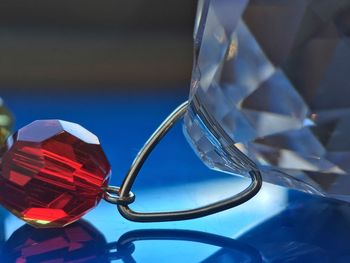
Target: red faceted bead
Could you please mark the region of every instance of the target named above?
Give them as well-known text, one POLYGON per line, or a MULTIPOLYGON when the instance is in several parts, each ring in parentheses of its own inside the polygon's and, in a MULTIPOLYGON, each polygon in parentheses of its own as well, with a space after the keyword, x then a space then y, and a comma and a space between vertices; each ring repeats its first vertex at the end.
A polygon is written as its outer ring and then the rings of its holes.
POLYGON ((38 120, 24 127, 8 139, 8 146, 1 163, 2 172, 0 178, 0 203, 15 215, 36 227, 61 227, 76 221, 88 211, 97 205, 102 196, 102 188, 108 184, 110 172, 110 166, 97 137, 79 125, 61 120, 38 120))

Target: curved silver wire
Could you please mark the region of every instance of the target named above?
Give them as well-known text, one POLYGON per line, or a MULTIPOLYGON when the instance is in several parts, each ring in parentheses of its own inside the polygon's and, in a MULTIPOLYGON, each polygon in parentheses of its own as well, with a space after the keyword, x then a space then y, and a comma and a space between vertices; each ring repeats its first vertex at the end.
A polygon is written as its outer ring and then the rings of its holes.
POLYGON ((135 199, 135 195, 130 191, 128 196, 126 197, 120 197, 120 187, 114 186, 108 186, 103 189, 103 198, 108 202, 114 204, 123 204, 125 205, 133 203, 135 199))
POLYGON ((155 147, 180 118, 182 118, 186 112, 189 102, 185 101, 170 114, 150 137, 141 149, 135 158, 118 192, 119 197, 113 200, 113 202, 118 204, 118 209, 122 216, 131 221, 144 222, 150 222, 171 221, 192 219, 205 216, 225 210, 239 205, 247 201, 257 194, 261 188, 262 182, 260 171, 256 169, 249 172, 252 181, 248 187, 239 193, 229 198, 207 205, 198 208, 186 210, 167 212, 152 212, 146 213, 133 211, 125 200, 130 197, 130 191, 141 168, 149 155, 155 147))

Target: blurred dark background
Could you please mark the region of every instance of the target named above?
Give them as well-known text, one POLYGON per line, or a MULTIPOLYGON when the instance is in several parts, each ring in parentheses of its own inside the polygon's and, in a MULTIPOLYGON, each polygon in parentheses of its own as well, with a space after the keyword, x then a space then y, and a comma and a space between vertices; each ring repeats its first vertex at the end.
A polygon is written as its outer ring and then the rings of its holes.
POLYGON ((197 1, 191 0, 162 1, 158 0, 105 1, 79 0, 46 1, 42 0, 23 1, 15 0, 2 0, 0 11, 0 89, 67 88, 71 89, 103 87, 113 89, 165 89, 179 88, 188 89, 192 63, 192 34, 197 1))

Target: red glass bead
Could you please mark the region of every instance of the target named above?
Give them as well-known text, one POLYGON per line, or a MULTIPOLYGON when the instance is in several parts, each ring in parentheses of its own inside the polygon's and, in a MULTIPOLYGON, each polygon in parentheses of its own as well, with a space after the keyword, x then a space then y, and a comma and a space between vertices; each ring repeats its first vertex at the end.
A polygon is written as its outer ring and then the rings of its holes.
POLYGON ((97 137, 79 125, 61 120, 38 120, 24 127, 8 139, 6 151, 2 159, 1 165, 2 173, 0 177, 0 203, 15 215, 36 227, 61 227, 76 221, 88 211, 97 205, 102 196, 102 188, 108 184, 110 172, 110 166, 97 137))

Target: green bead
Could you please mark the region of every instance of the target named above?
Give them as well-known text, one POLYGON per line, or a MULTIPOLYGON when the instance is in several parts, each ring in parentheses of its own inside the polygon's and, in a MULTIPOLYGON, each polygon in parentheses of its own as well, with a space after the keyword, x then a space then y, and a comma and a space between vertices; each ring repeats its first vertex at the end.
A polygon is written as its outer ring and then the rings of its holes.
POLYGON ((3 100, 0 97, 0 145, 3 145, 8 137, 12 132, 14 121, 12 113, 10 112, 4 104, 3 100))

